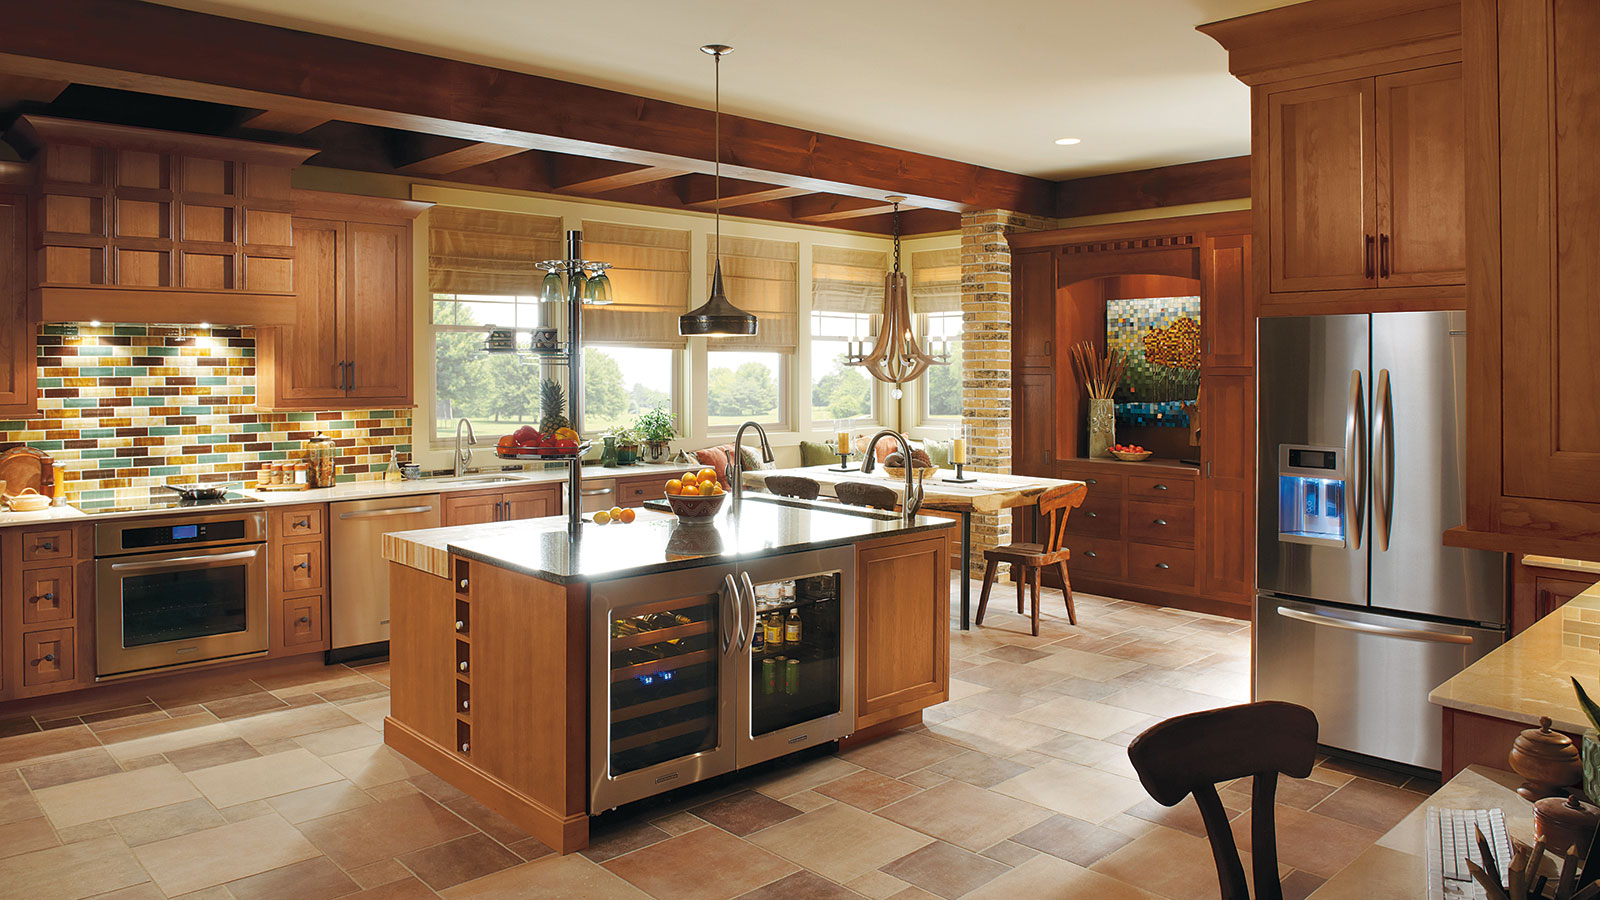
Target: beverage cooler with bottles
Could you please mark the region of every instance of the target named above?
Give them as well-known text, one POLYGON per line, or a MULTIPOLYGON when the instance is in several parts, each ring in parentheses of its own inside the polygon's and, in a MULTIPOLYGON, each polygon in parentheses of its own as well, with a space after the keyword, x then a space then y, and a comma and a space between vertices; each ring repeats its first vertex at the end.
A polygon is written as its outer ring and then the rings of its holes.
POLYGON ((854 725, 855 605, 853 548, 815 551, 597 583, 592 586, 590 623, 592 812, 600 811, 848 735, 854 725))

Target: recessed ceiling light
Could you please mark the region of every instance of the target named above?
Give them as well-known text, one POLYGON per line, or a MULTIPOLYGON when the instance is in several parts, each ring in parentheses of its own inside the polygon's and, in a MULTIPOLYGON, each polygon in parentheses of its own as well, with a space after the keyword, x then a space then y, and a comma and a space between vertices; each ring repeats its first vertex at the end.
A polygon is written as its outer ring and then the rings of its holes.
POLYGON ((1064 146, 1075 145, 1079 143, 1081 139, 1069 137, 1061 138, 1054 141, 1055 144, 1064 146))

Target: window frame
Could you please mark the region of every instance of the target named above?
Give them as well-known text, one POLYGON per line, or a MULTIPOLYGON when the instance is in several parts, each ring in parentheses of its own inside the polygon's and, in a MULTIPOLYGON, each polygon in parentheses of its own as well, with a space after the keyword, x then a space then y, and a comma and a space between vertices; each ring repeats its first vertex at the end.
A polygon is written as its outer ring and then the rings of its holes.
MULTIPOLYGON (((807 369, 803 395, 806 399, 806 408, 812 412, 812 430, 832 433, 832 424, 837 420, 829 416, 820 419, 816 418, 815 407, 811 399, 818 375, 814 368, 815 351, 817 343, 847 345, 851 341, 868 341, 876 333, 879 316, 868 313, 847 313, 813 308, 808 313, 809 341, 806 358, 807 369), (857 333, 852 337, 838 337, 817 334, 817 324, 820 317, 852 317, 864 320, 864 333, 857 333)), ((843 420, 852 426, 881 424, 885 420, 886 404, 878 382, 868 374, 869 390, 869 409, 866 415, 853 417, 843 420)))
MULTIPOLYGON (((669 353, 670 382, 668 410, 675 418, 679 435, 675 440, 681 440, 691 431, 684 420, 683 411, 684 406, 681 389, 684 351, 674 348, 583 342, 583 349, 619 348, 629 350, 659 351, 669 353)), ((587 421, 586 401, 577 421, 582 424, 585 436, 591 436, 592 428, 587 421)), ((593 436, 597 437, 612 433, 611 431, 593 432, 593 436)))
POLYGON ((769 432, 789 432, 795 417, 793 390, 794 376, 798 354, 796 350, 782 351, 769 349, 755 350, 741 350, 706 346, 705 351, 706 395, 699 411, 705 426, 705 435, 710 436, 732 435, 738 430, 739 424, 713 424, 709 404, 709 380, 715 357, 718 353, 772 354, 778 356, 778 420, 773 422, 755 420, 769 432))
MULTIPOLYGON (((953 414, 934 414, 931 409, 931 376, 934 368, 930 367, 917 381, 920 397, 917 403, 918 420, 921 425, 942 427, 956 425, 962 420, 963 416, 959 410, 953 414)), ((965 345, 961 332, 962 314, 959 310, 935 313, 925 313, 917 315, 919 331, 923 341, 931 345, 932 335, 930 328, 934 316, 945 317, 955 320, 956 325, 954 341, 959 345, 965 345)))

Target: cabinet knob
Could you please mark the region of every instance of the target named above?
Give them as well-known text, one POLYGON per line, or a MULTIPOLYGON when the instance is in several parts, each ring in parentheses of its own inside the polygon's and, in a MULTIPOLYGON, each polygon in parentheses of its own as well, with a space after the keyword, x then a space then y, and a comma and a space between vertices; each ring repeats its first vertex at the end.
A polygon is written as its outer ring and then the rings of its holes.
POLYGON ((1153 486, 1155 490, 1162 491, 1168 491, 1168 485, 1158 483, 1153 486))
POLYGON ((466 742, 461 743, 461 753, 468 753, 470 745, 466 742))
POLYGON ((464 711, 470 709, 470 701, 465 699, 461 702, 461 706, 464 711))
POLYGON ((459 670, 462 672, 466 672, 468 669, 468 664, 465 660, 459 663, 459 670))
POLYGON ((1155 568, 1162 569, 1169 569, 1170 565, 1163 562, 1159 562, 1155 564, 1155 568))
POLYGON ((455 631, 460 632, 464 630, 465 624, 462 620, 457 620, 454 624, 455 631))
POLYGON ((1092 478, 1088 478, 1084 481, 1088 485, 1095 485, 1098 483, 1096 479, 1092 478))
POLYGON ((301 624, 309 624, 310 620, 309 616, 302 615, 297 621, 301 624))
POLYGON ((1085 556, 1092 558, 1097 558, 1097 552, 1090 550, 1092 551, 1085 551, 1085 556))
POLYGON ((1165 526, 1168 524, 1166 520, 1158 518, 1153 520, 1153 523, 1158 526, 1165 526))
POLYGON ((43 656, 43 660, 47 662, 54 662, 56 659, 56 655, 52 653, 47 653, 43 656))
POLYGON ((466 590, 468 587, 468 580, 464 578, 459 580, 458 584, 459 590, 466 590))
POLYGON ((309 570, 309 561, 308 560, 296 563, 291 567, 296 570, 300 569, 304 569, 309 570))
POLYGON ((294 522, 292 527, 300 529, 309 529, 310 522, 309 517, 299 519, 294 522))
POLYGON ((1090 518, 1098 518, 1097 512, 1090 511, 1085 514, 1090 518))
POLYGON ((44 540, 39 543, 40 550, 53 551, 55 548, 54 542, 49 540, 44 540))

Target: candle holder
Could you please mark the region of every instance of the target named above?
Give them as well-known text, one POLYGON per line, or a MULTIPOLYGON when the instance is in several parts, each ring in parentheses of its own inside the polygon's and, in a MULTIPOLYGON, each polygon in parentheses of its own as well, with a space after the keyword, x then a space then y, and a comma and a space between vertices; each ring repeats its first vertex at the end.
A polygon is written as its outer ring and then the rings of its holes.
POLYGON ((973 483, 978 480, 974 478, 964 477, 963 471, 965 463, 955 463, 955 476, 941 479, 942 481, 952 483, 973 483))
POLYGON ((846 452, 837 454, 841 463, 836 467, 829 466, 827 471, 842 472, 847 472, 854 471, 854 467, 849 465, 849 454, 846 452))

